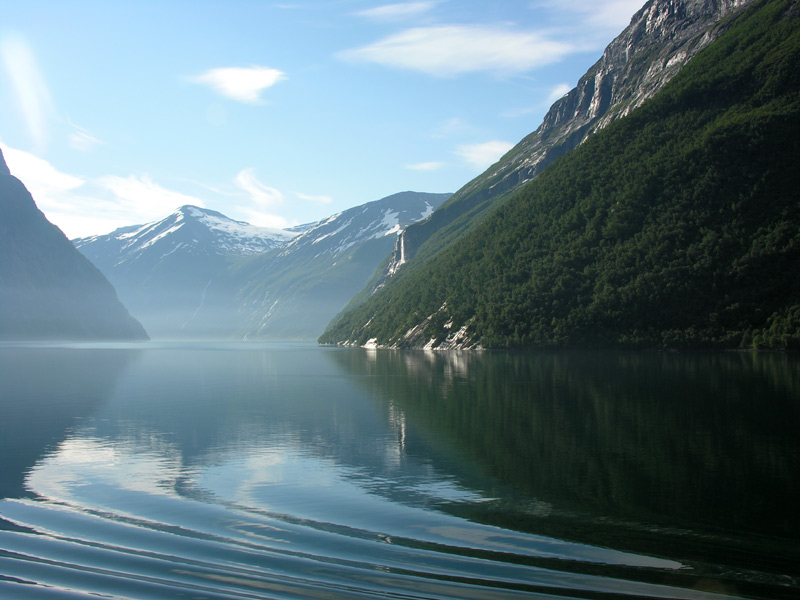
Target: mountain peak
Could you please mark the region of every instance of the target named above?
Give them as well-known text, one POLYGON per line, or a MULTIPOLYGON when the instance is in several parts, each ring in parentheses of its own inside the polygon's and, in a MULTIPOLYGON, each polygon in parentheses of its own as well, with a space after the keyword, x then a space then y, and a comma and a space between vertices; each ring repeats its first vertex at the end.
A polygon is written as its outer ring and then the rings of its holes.
POLYGON ((201 218, 208 215, 229 220, 233 220, 220 213, 206 208, 193 205, 182 205, 172 213, 176 215, 181 215, 194 218, 201 218))

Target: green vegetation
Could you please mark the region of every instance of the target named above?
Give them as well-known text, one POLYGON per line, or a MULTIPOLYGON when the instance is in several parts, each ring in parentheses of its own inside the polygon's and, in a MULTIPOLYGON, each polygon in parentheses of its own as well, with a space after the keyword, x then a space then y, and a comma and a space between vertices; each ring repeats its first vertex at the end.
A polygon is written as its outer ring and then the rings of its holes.
POLYGON ((371 299, 341 318, 319 341, 363 343, 374 337, 382 344, 424 344, 468 324, 471 339, 486 347, 695 347, 800 348, 800 152, 800 11, 792 0, 763 0, 744 13, 724 36, 694 58, 655 98, 560 159, 501 206, 470 233, 412 272, 402 273, 371 299), (423 339, 404 341, 405 333, 431 315, 423 339))

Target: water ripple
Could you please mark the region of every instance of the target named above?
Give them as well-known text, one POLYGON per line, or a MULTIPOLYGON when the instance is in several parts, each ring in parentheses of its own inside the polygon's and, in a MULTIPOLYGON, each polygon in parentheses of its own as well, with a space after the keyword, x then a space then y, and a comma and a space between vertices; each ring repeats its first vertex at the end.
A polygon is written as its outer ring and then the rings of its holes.
POLYGON ((20 530, 0 530, 0 573, 14 573, 0 580, 0 592, 6 597, 28 597, 32 585, 57 596, 74 597, 79 593, 136 599, 184 597, 199 598, 476 598, 563 597, 579 598, 626 597, 706 599, 720 597, 714 594, 638 581, 655 567, 615 567, 618 575, 627 569, 635 578, 609 577, 609 573, 593 574, 582 560, 542 558, 530 553, 499 552, 469 545, 454 546, 417 539, 398 538, 322 523, 292 523, 254 511, 186 501, 185 518, 172 523, 150 521, 43 500, 4 500, 0 505, 0 514, 20 530))

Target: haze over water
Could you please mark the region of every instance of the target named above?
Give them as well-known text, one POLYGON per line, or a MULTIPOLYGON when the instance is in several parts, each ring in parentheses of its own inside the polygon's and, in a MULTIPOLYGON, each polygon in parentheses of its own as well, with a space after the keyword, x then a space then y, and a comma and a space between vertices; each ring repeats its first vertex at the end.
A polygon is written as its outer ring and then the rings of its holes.
POLYGON ((122 598, 520 598, 524 597, 793 598, 800 593, 800 528, 797 475, 800 471, 800 357, 785 354, 531 353, 436 353, 342 349, 290 344, 147 344, 127 345, 0 345, 0 598, 108 596, 122 598))

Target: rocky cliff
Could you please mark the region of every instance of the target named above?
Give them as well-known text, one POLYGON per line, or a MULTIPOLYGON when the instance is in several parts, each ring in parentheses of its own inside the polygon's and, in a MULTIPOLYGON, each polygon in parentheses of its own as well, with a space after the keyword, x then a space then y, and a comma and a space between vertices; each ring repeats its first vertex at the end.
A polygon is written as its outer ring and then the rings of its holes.
POLYGON ((726 29, 726 17, 752 0, 651 0, 633 16, 630 24, 605 50, 602 56, 579 81, 576 87, 552 106, 539 128, 525 138, 489 169, 463 187, 428 220, 407 228, 400 236, 382 284, 402 265, 411 261, 421 249, 420 258, 428 257, 478 222, 482 214, 495 207, 510 193, 539 174, 556 159, 575 148, 589 136, 638 107, 658 91, 697 53, 719 37, 726 29))

